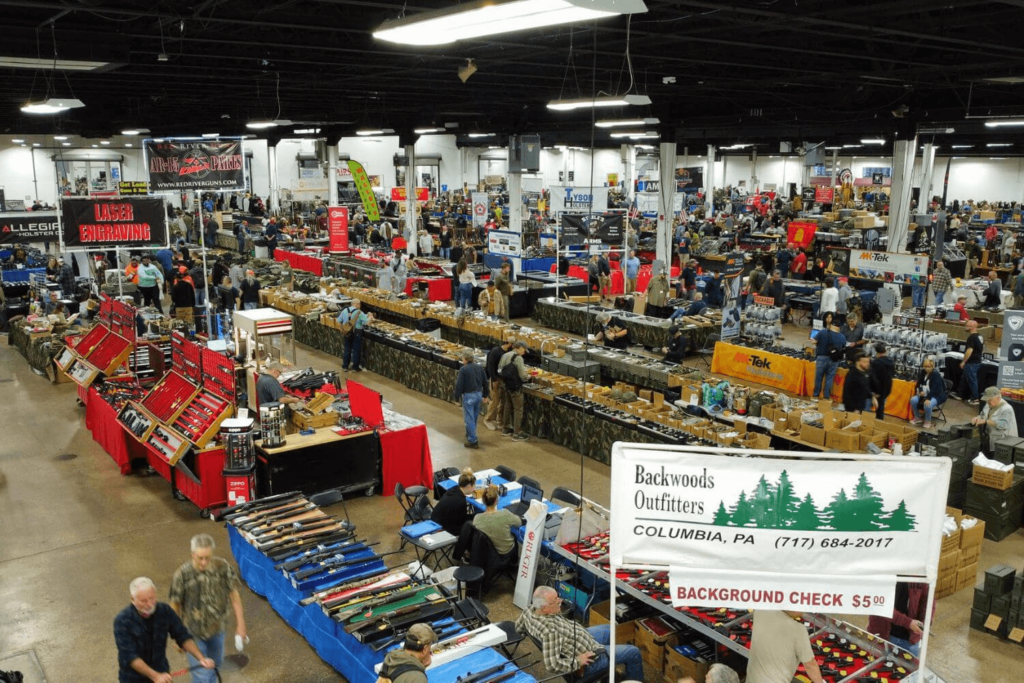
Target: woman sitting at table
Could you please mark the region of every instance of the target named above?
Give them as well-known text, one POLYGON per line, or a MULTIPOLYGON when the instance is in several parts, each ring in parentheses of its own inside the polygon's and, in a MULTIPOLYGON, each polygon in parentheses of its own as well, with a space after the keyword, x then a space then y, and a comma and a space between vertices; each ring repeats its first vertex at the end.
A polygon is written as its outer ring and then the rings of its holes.
POLYGON ((510 527, 522 525, 522 519, 508 510, 498 510, 499 491, 497 486, 492 485, 483 491, 482 500, 486 508, 484 512, 475 516, 473 520, 473 526, 478 530, 484 533, 491 541, 496 551, 503 559, 507 559, 515 549, 515 544, 510 527))
POLYGON ((456 485, 445 492, 431 514, 431 520, 438 524, 446 531, 454 536, 458 536, 464 524, 470 519, 470 515, 468 499, 473 493, 476 481, 476 476, 471 468, 466 468, 461 472, 456 485))

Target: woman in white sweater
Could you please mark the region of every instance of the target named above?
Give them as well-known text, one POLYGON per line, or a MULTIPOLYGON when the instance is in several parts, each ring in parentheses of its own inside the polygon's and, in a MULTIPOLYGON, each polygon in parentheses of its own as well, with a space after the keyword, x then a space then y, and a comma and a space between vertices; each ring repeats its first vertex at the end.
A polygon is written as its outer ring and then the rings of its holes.
POLYGON ((465 259, 461 259, 456 268, 456 273, 458 277, 459 285, 456 295, 456 308, 472 309, 472 299, 473 289, 475 282, 475 275, 469 268, 465 259))

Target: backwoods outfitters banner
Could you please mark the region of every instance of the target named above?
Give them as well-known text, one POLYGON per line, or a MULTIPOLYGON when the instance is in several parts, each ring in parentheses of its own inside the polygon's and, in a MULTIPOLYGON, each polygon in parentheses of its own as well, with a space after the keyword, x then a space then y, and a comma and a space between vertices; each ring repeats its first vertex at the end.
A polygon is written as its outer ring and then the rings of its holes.
POLYGON ((151 191, 156 192, 211 189, 225 190, 245 188, 243 151, 241 141, 219 141, 215 140, 193 141, 163 141, 145 140, 146 161, 149 171, 149 180, 151 191))
POLYGON ((615 443, 612 452, 612 490, 611 563, 669 565, 673 605, 711 605, 856 614, 892 615, 896 576, 937 576, 950 466, 949 459, 860 456, 850 460, 779 451, 772 458, 729 455, 710 449, 615 443))
POLYGON ((160 198, 125 198, 117 200, 108 200, 67 198, 62 200, 61 228, 65 247, 134 247, 168 243, 164 200, 160 198))

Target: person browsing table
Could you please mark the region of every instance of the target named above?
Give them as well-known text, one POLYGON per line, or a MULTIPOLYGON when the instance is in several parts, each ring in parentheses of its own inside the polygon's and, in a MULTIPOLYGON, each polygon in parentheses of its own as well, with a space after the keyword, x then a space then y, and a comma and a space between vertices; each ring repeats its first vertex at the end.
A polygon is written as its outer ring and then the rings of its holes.
POLYGON ((475 363, 474 352, 470 349, 463 349, 461 359, 463 364, 458 373, 454 391, 454 400, 462 405, 465 429, 465 436, 464 447, 474 449, 479 448, 479 442, 477 436, 477 423, 483 404, 488 403, 490 392, 489 384, 484 368, 475 363))
POLYGON ((365 327, 373 320, 373 313, 368 314, 361 311, 361 301, 355 298, 349 306, 340 313, 337 319, 338 324, 343 328, 352 322, 352 327, 344 337, 344 344, 342 369, 346 371, 351 367, 354 372, 360 372, 361 350, 365 327))
POLYGON ((972 419, 971 423, 975 425, 984 425, 988 427, 989 445, 989 454, 994 453, 996 443, 1005 438, 1018 436, 1018 432, 1014 410, 1002 397, 999 387, 992 386, 987 388, 983 393, 981 397, 985 404, 982 410, 981 415, 972 419))

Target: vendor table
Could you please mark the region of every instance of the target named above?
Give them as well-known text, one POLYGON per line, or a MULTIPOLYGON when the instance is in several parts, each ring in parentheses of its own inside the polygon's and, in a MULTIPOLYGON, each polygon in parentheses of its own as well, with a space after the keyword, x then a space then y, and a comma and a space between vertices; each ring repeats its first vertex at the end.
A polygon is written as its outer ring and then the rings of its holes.
POLYGON ((318 276, 323 276, 323 263, 322 258, 318 255, 311 253, 296 252, 280 249, 275 249, 274 256, 274 260, 280 262, 288 262, 292 268, 312 273, 318 276))
POLYGON ((85 406, 85 426, 91 433, 93 438, 110 456, 118 466, 121 474, 126 475, 132 471, 131 460, 143 460, 147 458, 148 450, 144 445, 135 439, 117 419, 117 411, 100 397, 99 393, 92 387, 87 388, 79 386, 77 389, 79 398, 85 406))
POLYGON ((342 436, 327 428, 322 428, 309 435, 287 434, 285 446, 270 448, 257 443, 257 479, 260 495, 265 496, 295 490, 309 494, 336 488, 344 492, 362 490, 370 495, 380 480, 380 451, 377 439, 373 431, 342 436))
POLYGON ((427 283, 428 291, 428 297, 430 301, 448 301, 453 299, 452 292, 452 282, 451 278, 445 277, 418 277, 408 276, 406 283, 405 293, 411 296, 415 295, 416 283, 427 283))
MULTIPOLYGON (((814 387, 815 361, 740 346, 718 341, 715 349, 710 372, 769 386, 797 396, 811 396, 814 387)), ((909 401, 913 394, 914 383, 894 378, 892 391, 887 399, 885 414, 902 419, 910 419, 909 401)), ((847 370, 842 368, 836 374, 831 397, 833 401, 842 403, 842 393, 847 370)))
POLYGON ((171 484, 172 494, 177 498, 190 501, 199 507, 201 516, 206 517, 212 508, 225 506, 227 502, 226 485, 223 474, 226 457, 224 447, 212 448, 196 452, 191 457, 187 455, 181 462, 189 467, 198 481, 194 480, 169 464, 162 455, 148 446, 144 445, 147 461, 153 469, 171 484))
POLYGON ((21 269, 13 269, 0 271, 0 279, 7 282, 28 282, 32 274, 45 274, 46 268, 23 268, 21 269))
MULTIPOLYGON (((532 315, 533 319, 543 326, 583 336, 597 331, 596 317, 600 312, 610 310, 599 306, 546 299, 537 302, 532 315)), ((632 343, 651 348, 662 348, 668 344, 668 329, 670 325, 669 320, 620 311, 610 311, 621 320, 630 333, 632 343)), ((702 344, 702 339, 696 339, 695 343, 702 344)))
MULTIPOLYGON (((505 495, 501 496, 496 504, 497 509, 503 509, 521 500, 522 494, 522 485, 517 482, 510 482, 499 474, 496 470, 491 469, 475 472, 477 480, 476 485, 479 489, 486 485, 486 478, 490 478, 491 484, 499 486, 504 485, 507 491, 505 495)), ((439 487, 446 491, 456 487, 459 476, 454 476, 437 483, 439 487)), ((470 497, 466 500, 477 512, 483 512, 486 508, 482 501, 474 497, 470 497)), ((561 507, 544 497, 543 501, 548 508, 549 513, 559 511, 561 507)))

